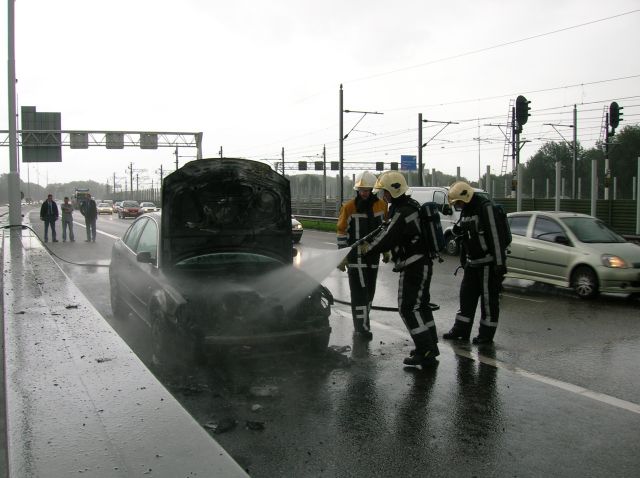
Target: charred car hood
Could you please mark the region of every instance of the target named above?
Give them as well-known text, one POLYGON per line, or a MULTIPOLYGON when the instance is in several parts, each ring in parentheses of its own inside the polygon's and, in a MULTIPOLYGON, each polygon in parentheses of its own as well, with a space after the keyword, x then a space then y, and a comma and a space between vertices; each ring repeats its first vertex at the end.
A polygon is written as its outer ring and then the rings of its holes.
POLYGON ((170 266, 189 257, 218 252, 236 252, 243 251, 266 255, 277 259, 286 264, 292 262, 291 214, 289 181, 265 164, 249 160, 229 158, 214 158, 191 161, 165 178, 163 182, 161 228, 161 251, 163 264, 170 266))

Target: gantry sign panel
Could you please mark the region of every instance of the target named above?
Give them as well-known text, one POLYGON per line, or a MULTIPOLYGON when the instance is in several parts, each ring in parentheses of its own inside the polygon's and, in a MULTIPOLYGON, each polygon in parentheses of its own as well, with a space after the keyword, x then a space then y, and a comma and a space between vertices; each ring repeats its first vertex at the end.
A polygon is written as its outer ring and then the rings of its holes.
MULTIPOLYGON (((24 105, 21 109, 21 121, 22 129, 17 131, 19 136, 18 145, 22 146, 22 161, 27 163, 36 162, 62 162, 61 148, 67 146, 73 149, 86 149, 97 146, 118 150, 127 147, 135 147, 147 150, 157 149, 163 147, 192 147, 197 149, 196 158, 202 158, 202 132, 156 132, 134 131, 113 131, 61 130, 61 113, 36 112, 36 107, 24 105)), ((0 146, 9 146, 9 131, 0 130, 0 146)))
POLYGON ((21 126, 23 131, 22 138, 22 161, 27 163, 36 162, 62 162, 61 147, 61 114, 58 112, 36 112, 36 107, 30 106, 22 106, 21 111, 21 126), (27 131, 39 130, 44 132, 34 132, 24 133, 25 129, 27 131))

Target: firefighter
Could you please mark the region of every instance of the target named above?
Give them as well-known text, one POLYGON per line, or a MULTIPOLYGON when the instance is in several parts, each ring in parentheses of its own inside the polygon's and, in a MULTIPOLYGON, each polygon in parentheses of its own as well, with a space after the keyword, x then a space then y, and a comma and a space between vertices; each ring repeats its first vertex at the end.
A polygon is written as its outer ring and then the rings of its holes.
POLYGON ((432 260, 429 254, 420 222, 419 212, 420 204, 405 193, 410 192, 404 176, 396 171, 389 171, 380 175, 373 190, 384 190, 384 200, 390 204, 388 225, 381 233, 366 241, 359 248, 367 257, 372 253, 375 257, 381 252, 390 250, 395 272, 399 272, 398 299, 398 309, 401 317, 415 344, 415 350, 402 362, 406 365, 428 367, 437 365, 438 348, 436 328, 430 304, 430 284, 432 273, 432 260))
POLYGON ((461 264, 464 269, 464 274, 460 288, 460 307, 451 330, 443 335, 443 339, 456 340, 469 340, 476 310, 479 298, 481 303, 481 317, 478 335, 472 341, 475 345, 492 344, 497 327, 499 314, 499 293, 506 270, 506 251, 501 247, 493 207, 490 199, 474 194, 474 190, 467 182, 460 181, 453 184, 449 190, 449 203, 461 213, 460 221, 454 232, 461 238, 461 264))
MULTIPOLYGON (((376 176, 367 170, 357 176, 354 187, 356 194, 354 198, 343 204, 337 225, 337 242, 338 248, 350 247, 357 241, 363 238, 376 229, 386 220, 387 212, 387 204, 371 192, 376 182, 376 176)), ((344 272, 348 267, 348 276, 351 295, 351 307, 355 334, 366 339, 372 339, 369 316, 375 292, 379 262, 379 254, 371 255, 365 260, 355 247, 337 267, 344 272)), ((383 255, 383 262, 389 262, 389 253, 383 255)))

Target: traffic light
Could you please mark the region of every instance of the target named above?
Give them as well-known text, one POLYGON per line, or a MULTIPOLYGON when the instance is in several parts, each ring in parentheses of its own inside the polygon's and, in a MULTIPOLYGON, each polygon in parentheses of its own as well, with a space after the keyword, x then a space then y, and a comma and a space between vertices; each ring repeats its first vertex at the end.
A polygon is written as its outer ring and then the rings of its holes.
POLYGON ((623 120, 623 115, 622 111, 623 107, 619 106, 617 102, 611 102, 609 109, 609 122, 611 127, 615 129, 619 126, 619 122, 623 120))
POLYGON ((530 115, 529 110, 531 109, 528 105, 532 102, 527 100, 524 96, 520 95, 516 99, 516 107, 515 105, 516 113, 516 119, 519 127, 523 126, 527 121, 530 115))

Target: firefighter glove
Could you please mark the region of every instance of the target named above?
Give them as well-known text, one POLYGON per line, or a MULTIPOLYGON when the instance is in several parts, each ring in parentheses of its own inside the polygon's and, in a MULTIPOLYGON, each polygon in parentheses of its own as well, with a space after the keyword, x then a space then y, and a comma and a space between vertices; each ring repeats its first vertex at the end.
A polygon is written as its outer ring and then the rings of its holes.
POLYGON ((391 257, 391 255, 389 251, 384 251, 382 255, 382 260, 384 263, 388 263, 390 261, 391 257))
POLYGON ((361 255, 366 255, 368 251, 370 246, 367 242, 364 242, 358 246, 358 250, 361 255))
POLYGON ((338 264, 337 268, 343 272, 345 272, 346 271, 348 263, 348 258, 346 257, 338 264))

